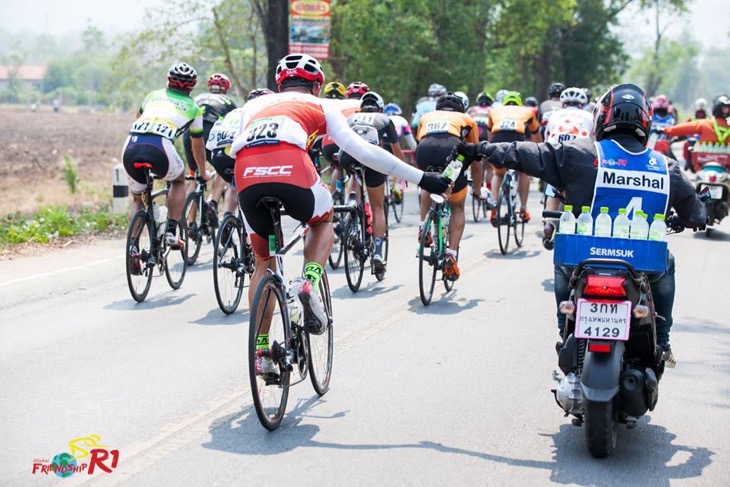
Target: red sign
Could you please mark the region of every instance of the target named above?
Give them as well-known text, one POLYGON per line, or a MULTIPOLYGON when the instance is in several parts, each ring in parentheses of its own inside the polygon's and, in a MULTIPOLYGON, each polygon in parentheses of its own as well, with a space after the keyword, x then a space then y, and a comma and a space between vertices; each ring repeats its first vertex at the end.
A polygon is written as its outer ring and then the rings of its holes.
POLYGON ((308 54, 318 59, 329 59, 330 22, 331 4, 330 0, 291 0, 290 5, 290 14, 289 18, 290 32, 289 53, 299 53, 308 54))

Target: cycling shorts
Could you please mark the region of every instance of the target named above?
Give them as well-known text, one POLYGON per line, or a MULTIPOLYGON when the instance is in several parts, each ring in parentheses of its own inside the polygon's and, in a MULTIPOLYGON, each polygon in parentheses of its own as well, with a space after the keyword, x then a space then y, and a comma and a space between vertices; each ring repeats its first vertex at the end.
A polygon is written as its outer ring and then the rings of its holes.
POLYGON ((344 152, 340 151, 339 158, 341 168, 350 174, 354 176, 354 168, 358 166, 362 167, 366 185, 371 188, 375 188, 381 185, 386 181, 387 177, 383 174, 372 169, 362 164, 349 154, 344 152))
POLYGON ((328 163, 334 168, 339 168, 339 161, 338 157, 339 147, 328 135, 325 135, 322 141, 321 147, 321 151, 323 156, 328 163))
POLYGON ((286 214, 297 221, 312 226, 327 220, 331 217, 333 210, 333 201, 329 190, 319 177, 307 152, 285 143, 272 146, 260 146, 240 150, 237 155, 234 172, 235 183, 238 193, 238 201, 244 215, 245 224, 251 238, 251 242, 255 255, 262 259, 270 259, 268 237, 274 233, 274 225, 267 207, 257 205, 263 197, 275 197, 283 202, 286 214))
MULTIPOLYGON (((191 173, 193 174, 197 172, 198 168, 193 155, 191 137, 191 136, 188 130, 183 135, 183 145, 186 160, 191 173)), ((205 144, 208 139, 214 123, 203 120, 203 143, 205 144)), ((207 161, 211 161, 211 151, 206 148, 205 151, 205 156, 207 161)))
POLYGON ((218 174, 226 183, 231 184, 233 180, 235 160, 228 155, 223 148, 219 148, 212 151, 210 160, 211 164, 215 169, 218 174))
MULTIPOLYGON (((526 137, 525 134, 514 131, 500 131, 492 134, 492 143, 503 143, 520 142, 525 141, 526 137)), ((503 167, 499 168, 495 167, 495 174, 503 177, 507 169, 503 167)))
POLYGON ((123 147, 122 156, 123 164, 128 176, 128 185, 133 194, 139 194, 144 193, 147 187, 146 170, 134 168, 134 164, 138 162, 146 162, 152 164, 152 173, 168 181, 176 180, 184 171, 184 163, 176 150, 172 141, 159 135, 131 134, 127 138, 123 147))
MULTIPOLYGON (((459 137, 449 134, 441 133, 429 135, 423 138, 418 144, 415 151, 415 156, 417 167, 424 171, 429 171, 442 172, 447 164, 447 160, 453 149, 460 141, 459 137)), ((457 193, 466 187, 468 183, 463 167, 454 183, 452 193, 457 193)))

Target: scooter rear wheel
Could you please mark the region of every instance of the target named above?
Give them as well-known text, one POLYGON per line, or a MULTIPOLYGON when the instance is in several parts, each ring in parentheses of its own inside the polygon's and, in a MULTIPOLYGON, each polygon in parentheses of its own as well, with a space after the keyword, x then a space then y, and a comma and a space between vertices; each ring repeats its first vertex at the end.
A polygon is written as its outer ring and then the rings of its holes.
POLYGON ((589 451, 594 458, 604 458, 610 456, 615 450, 617 442, 618 418, 618 411, 614 406, 613 401, 604 403, 588 401, 584 399, 584 428, 586 436, 586 444, 589 451))

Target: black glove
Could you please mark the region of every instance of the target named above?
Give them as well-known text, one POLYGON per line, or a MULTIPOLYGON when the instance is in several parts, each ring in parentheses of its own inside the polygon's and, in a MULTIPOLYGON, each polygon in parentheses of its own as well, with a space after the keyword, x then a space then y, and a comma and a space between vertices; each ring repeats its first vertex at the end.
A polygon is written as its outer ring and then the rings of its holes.
POLYGON ((434 194, 443 194, 449 186, 451 182, 450 180, 439 173, 433 172, 425 172, 417 185, 427 192, 434 194))
POLYGON ((471 162, 475 160, 480 157, 478 151, 478 144, 461 142, 456 145, 452 151, 451 158, 455 158, 457 154, 461 154, 465 157, 467 162, 471 162))
POLYGON ((682 222, 678 215, 674 214, 668 217, 665 221, 667 228, 671 229, 674 233, 678 233, 682 232, 685 228, 685 226, 682 222))

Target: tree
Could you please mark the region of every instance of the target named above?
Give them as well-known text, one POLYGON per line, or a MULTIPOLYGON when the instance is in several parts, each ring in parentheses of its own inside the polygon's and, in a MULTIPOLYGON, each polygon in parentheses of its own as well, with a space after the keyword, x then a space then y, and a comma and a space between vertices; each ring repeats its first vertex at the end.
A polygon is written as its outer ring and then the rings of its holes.
POLYGON ((288 16, 289 12, 289 0, 252 0, 252 4, 256 11, 264 34, 267 50, 267 57, 268 61, 266 78, 269 89, 276 90, 275 75, 276 67, 280 59, 288 54, 289 30, 288 16))

